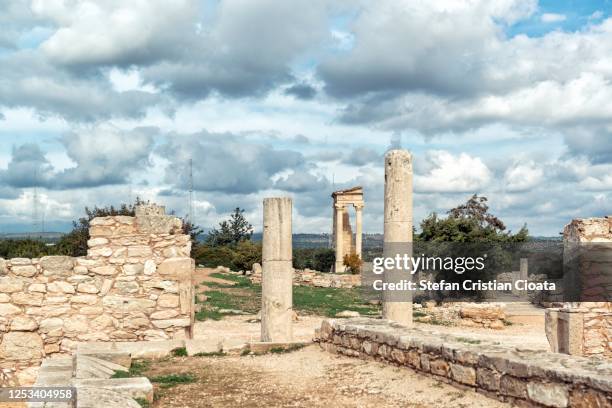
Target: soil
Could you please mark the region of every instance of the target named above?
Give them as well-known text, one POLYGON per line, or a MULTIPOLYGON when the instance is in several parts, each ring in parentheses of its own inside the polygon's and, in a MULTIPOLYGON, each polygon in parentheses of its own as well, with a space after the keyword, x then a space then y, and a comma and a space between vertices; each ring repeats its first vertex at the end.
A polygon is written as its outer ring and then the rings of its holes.
POLYGON ((422 408, 453 407, 457 408, 480 407, 494 408, 511 406, 470 391, 464 391, 404 368, 333 355, 322 351, 317 345, 313 345, 292 353, 257 356, 191 357, 176 357, 154 362, 146 373, 149 378, 160 375, 183 373, 197 376, 197 381, 190 384, 182 384, 171 388, 161 389, 156 385, 157 398, 152 407, 158 408, 187 407, 191 408, 210 407, 346 407, 401 407, 422 408))

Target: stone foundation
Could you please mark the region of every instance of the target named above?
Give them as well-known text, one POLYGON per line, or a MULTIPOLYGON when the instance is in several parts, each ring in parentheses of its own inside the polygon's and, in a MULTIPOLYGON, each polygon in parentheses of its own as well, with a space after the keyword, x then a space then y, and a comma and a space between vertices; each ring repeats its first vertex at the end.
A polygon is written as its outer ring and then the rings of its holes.
POLYGON ((331 352, 366 359, 373 359, 412 369, 461 388, 470 388, 494 398, 524 406, 543 407, 612 407, 612 367, 605 361, 552 353, 511 350, 492 344, 470 344, 458 337, 412 329, 382 320, 360 318, 340 321, 324 320, 315 337, 323 349, 331 352))
POLYGON ((163 207, 149 206, 138 209, 136 218, 121 216, 97 218, 91 221, 88 256, 79 258, 52 256, 35 259, 18 258, 0 261, 0 386, 31 383, 35 369, 44 357, 54 354, 71 352, 78 342, 158 340, 189 337, 193 321, 194 305, 193 280, 194 261, 189 257, 191 247, 190 236, 182 234, 180 219, 163 215, 163 207))
MULTIPOLYGON (((340 274, 324 273, 308 269, 301 270, 297 269, 294 269, 293 276, 293 284, 297 286, 306 286, 331 288, 345 288, 350 289, 361 285, 361 274, 340 274)), ((257 263, 254 263, 250 277, 251 282, 260 284, 262 278, 261 265, 257 263)))

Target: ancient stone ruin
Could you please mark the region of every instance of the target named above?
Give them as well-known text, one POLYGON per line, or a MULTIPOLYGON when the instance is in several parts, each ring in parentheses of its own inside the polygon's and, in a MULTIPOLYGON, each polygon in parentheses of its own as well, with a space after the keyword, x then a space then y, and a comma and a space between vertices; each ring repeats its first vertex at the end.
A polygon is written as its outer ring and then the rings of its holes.
POLYGON ((293 314, 292 303, 293 277, 292 254, 292 202, 290 198, 265 198, 263 204, 263 238, 262 259, 263 263, 262 280, 261 338, 261 342, 289 342, 293 340, 292 318, 293 314))
POLYGON ((26 383, 31 380, 44 357, 57 353, 71 353, 78 343, 178 339, 190 337, 194 318, 193 261, 190 257, 191 242, 189 235, 183 234, 181 219, 165 215, 163 207, 150 205, 136 208, 136 217, 118 216, 94 218, 91 222, 87 256, 78 258, 62 256, 50 256, 37 259, 16 258, 7 260, 0 259, 0 385, 26 383))
MULTIPOLYGON (((612 358, 612 302, 593 302, 583 301, 567 303, 561 308, 552 308, 546 310, 546 334, 553 352, 587 356, 594 355, 612 358)), ((612 217, 575 219, 564 228, 564 263, 571 258, 577 258, 577 271, 576 278, 582 288, 581 295, 583 299, 593 295, 601 297, 601 294, 612 292, 612 259, 610 255, 612 248, 612 217), (586 249, 579 246, 583 244, 587 245, 586 249)))
POLYGON ((361 258, 362 250, 362 236, 363 232, 362 217, 362 211, 364 207, 363 192, 362 187, 354 187, 349 189, 336 191, 332 193, 333 203, 333 240, 336 253, 336 258, 334 272, 345 272, 344 257, 347 255, 356 254, 361 258), (351 205, 355 208, 356 216, 355 220, 356 228, 355 238, 353 241, 353 236, 348 209, 351 205))

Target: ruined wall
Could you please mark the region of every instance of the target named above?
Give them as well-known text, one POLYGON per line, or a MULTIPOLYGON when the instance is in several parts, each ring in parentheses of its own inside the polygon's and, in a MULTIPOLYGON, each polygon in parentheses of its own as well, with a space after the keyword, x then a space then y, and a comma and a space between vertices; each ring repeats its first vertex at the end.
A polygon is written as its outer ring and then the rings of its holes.
POLYGON ((497 399, 510 402, 522 407, 612 407, 612 371, 606 361, 537 351, 515 350, 490 342, 483 341, 478 344, 465 343, 465 339, 447 334, 431 333, 398 325, 385 320, 360 318, 345 320, 324 320, 315 340, 327 351, 353 357, 376 360, 408 368, 462 388, 471 389, 497 399))
POLYGON ((18 258, 0 261, 0 383, 15 383, 14 373, 25 367, 37 366, 43 357, 51 354, 72 351, 78 342, 157 340, 189 337, 193 319, 193 260, 189 258, 191 245, 190 236, 182 234, 180 219, 163 215, 163 207, 149 206, 138 208, 136 217, 117 216, 97 218, 91 221, 88 256, 79 258, 52 256, 35 259, 18 258))
MULTIPOLYGON (((546 333, 553 352, 612 358, 612 302, 599 302, 578 302, 567 304, 564 308, 548 309, 546 313, 546 333)), ((591 296, 599 300, 604 293, 609 297, 612 292, 612 217, 575 219, 564 228, 564 263, 577 262, 574 266, 579 272, 576 277, 582 289, 581 294, 586 300, 591 296)))

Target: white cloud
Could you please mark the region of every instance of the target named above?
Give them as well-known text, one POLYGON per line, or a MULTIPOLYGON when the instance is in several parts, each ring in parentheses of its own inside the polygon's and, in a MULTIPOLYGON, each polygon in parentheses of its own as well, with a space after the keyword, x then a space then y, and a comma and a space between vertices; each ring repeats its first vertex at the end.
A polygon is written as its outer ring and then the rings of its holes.
POLYGON ((507 191, 523 191, 535 187, 543 180, 544 172, 542 168, 538 166, 532 161, 528 161, 526 162, 517 162, 507 169, 504 175, 505 187, 507 191))
POLYGON ((545 23, 550 23, 561 22, 566 20, 566 16, 562 14, 552 13, 543 13, 541 17, 541 21, 545 23))
POLYGON ((429 151, 426 160, 430 163, 430 167, 425 174, 421 174, 417 173, 415 177, 415 190, 421 193, 428 192, 467 192, 476 193, 483 189, 490 182, 492 175, 490 171, 480 158, 471 156, 466 153, 462 153, 456 156, 446 151, 429 151))

